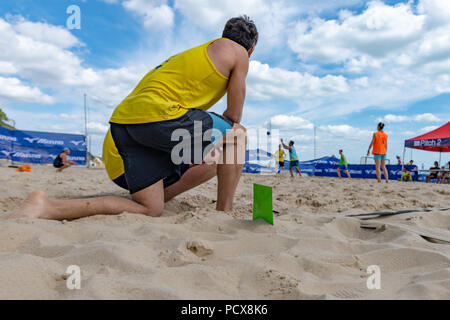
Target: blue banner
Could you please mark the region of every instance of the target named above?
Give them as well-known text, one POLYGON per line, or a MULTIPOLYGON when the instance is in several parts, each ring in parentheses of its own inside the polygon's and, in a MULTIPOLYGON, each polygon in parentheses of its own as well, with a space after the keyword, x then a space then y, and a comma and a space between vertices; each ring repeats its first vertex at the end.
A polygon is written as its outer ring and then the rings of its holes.
MULTIPOLYGON (((299 167, 303 173, 314 176, 329 177, 338 177, 337 172, 339 165, 339 159, 334 157, 326 157, 319 159, 300 163, 299 167)), ((348 169, 352 177, 358 179, 376 179, 376 169, 374 164, 364 165, 357 165, 349 164, 348 169)), ((390 180, 396 180, 401 179, 403 173, 401 165, 386 165, 390 180)), ((417 170, 417 166, 404 166, 412 173, 414 181, 418 179, 417 170)), ((342 177, 346 177, 345 173, 341 172, 342 177)), ((285 168, 289 168, 289 163, 287 163, 285 168)), ((382 172, 382 177, 384 176, 382 172)))
MULTIPOLYGON (((352 165, 348 165, 348 169, 352 177, 358 179, 376 179, 376 170, 375 165, 352 165)), ((317 165, 314 171, 313 175, 317 176, 332 177, 338 177, 337 172, 338 166, 317 165)), ((389 180, 397 180, 401 178, 403 173, 401 165, 386 165, 389 175, 389 180)), ((417 170, 417 166, 405 166, 408 171, 412 173, 414 179, 416 180, 417 170)), ((345 173, 341 171, 341 176, 346 177, 345 173)), ((300 167, 303 172, 302 166, 300 166, 300 167)), ((382 172, 382 178, 384 175, 382 172)))
MULTIPOLYGON (((326 157, 309 161, 300 162, 299 167, 303 174, 321 177, 338 177, 337 172, 340 160, 335 157, 326 157)), ((352 177, 358 179, 376 179, 376 169, 374 164, 365 165, 349 164, 348 169, 352 177)), ((268 173, 275 173, 278 171, 250 161, 256 158, 256 150, 247 151, 247 161, 242 172, 255 174, 268 173)), ((401 179, 403 173, 401 165, 387 165, 390 180, 396 180, 401 179)), ((414 181, 419 181, 418 169, 417 166, 405 166, 412 175, 414 181)), ((267 160, 272 156, 264 151, 260 153, 260 159, 267 160)), ((285 165, 284 170, 289 170, 290 165, 290 161, 285 161, 285 165)), ((346 177, 345 173, 341 172, 342 177, 346 177)), ((382 177, 384 176, 382 172, 382 177)))
POLYGON ((58 155, 62 152, 64 148, 69 148, 71 153, 68 157, 68 161, 73 161, 80 165, 86 165, 86 155, 87 149, 85 135, 80 135, 29 131, 11 130, 6 128, 0 127, 0 158, 6 159, 16 162, 43 164, 51 164, 58 155))

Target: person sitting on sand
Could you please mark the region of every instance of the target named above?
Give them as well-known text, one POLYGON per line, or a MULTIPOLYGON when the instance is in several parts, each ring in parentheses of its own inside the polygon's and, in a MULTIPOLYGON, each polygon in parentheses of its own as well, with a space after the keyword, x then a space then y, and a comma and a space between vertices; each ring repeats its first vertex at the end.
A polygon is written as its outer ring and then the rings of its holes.
POLYGON ((438 179, 440 169, 439 164, 436 160, 434 163, 434 167, 431 167, 430 170, 430 175, 426 177, 426 183, 429 183, 431 179, 436 180, 438 179))
POLYGON ((286 155, 283 149, 282 150, 282 145, 279 145, 279 148, 275 155, 277 159, 279 166, 278 174, 280 174, 284 168, 285 164, 285 155, 286 155))
POLYGON ((387 167, 386 169, 388 135, 383 131, 385 124, 380 122, 377 127, 377 132, 374 133, 373 137, 367 153, 368 157, 373 146, 373 152, 376 168, 377 179, 380 184, 381 182, 381 167, 383 170, 384 176, 387 184, 389 181, 389 177, 387 167))
POLYGON ((339 150, 340 158, 339 166, 337 169, 337 174, 339 178, 342 178, 341 174, 341 170, 345 172, 349 180, 350 178, 351 180, 351 176, 348 169, 348 163, 346 158, 344 154, 343 155, 343 150, 339 150))
POLYGON ((68 161, 67 157, 70 155, 70 149, 66 148, 64 148, 63 152, 58 155, 54 160, 53 166, 56 168, 57 168, 57 172, 62 172, 63 170, 68 168, 74 165, 76 165, 76 162, 72 161, 68 161))
POLYGON ((438 184, 442 184, 445 183, 446 180, 450 180, 450 160, 446 165, 441 168, 441 173, 438 178, 437 182, 438 184))
MULTIPOLYGON (((233 208, 233 200, 245 162, 246 130, 241 124, 246 88, 246 80, 249 68, 249 59, 255 49, 258 39, 257 27, 251 19, 245 16, 230 19, 226 24, 222 38, 214 40, 171 57, 145 75, 134 90, 115 110, 110 120, 111 135, 124 164, 124 176, 132 199, 117 197, 100 197, 87 199, 59 200, 49 199, 44 192, 34 192, 12 218, 29 217, 59 220, 81 218, 96 215, 120 214, 126 212, 158 217, 163 213, 166 186, 181 180, 183 165, 203 164, 203 156, 216 148, 222 150, 222 159, 217 166, 218 189, 216 210, 231 212, 233 208), (227 108, 222 116, 207 111, 227 94, 227 108)), ((203 172, 191 175, 187 184, 193 185, 204 179, 203 172)))
POLYGON ((412 177, 411 173, 408 171, 407 167, 404 167, 403 170, 403 172, 401 180, 405 182, 408 182, 413 180, 412 177))
POLYGON ((299 168, 299 158, 297 154, 296 150, 294 146, 295 142, 294 141, 290 141, 289 146, 285 145, 283 139, 281 139, 281 142, 284 148, 289 151, 290 159, 290 173, 292 178, 294 177, 293 170, 295 168, 297 173, 301 176, 302 176, 301 170, 299 168))

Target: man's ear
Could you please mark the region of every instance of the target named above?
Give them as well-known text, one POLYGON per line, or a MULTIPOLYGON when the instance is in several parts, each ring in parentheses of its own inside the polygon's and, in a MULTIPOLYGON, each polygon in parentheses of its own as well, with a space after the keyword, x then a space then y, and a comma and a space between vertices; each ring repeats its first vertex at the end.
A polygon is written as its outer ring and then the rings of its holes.
POLYGON ((248 52, 249 58, 250 58, 253 53, 255 49, 254 45, 248 52))

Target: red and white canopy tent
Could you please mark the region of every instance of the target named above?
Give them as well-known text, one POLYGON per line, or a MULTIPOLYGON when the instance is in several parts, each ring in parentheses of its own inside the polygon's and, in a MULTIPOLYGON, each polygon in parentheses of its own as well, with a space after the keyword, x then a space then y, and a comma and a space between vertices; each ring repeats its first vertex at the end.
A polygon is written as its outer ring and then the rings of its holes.
MULTIPOLYGON (((437 129, 423 135, 405 141, 405 146, 403 158, 404 159, 406 151, 406 148, 416 149, 421 150, 435 152, 440 152, 440 157, 442 152, 450 152, 450 122, 441 127, 437 129)), ((441 157, 439 163, 441 166, 441 157)))

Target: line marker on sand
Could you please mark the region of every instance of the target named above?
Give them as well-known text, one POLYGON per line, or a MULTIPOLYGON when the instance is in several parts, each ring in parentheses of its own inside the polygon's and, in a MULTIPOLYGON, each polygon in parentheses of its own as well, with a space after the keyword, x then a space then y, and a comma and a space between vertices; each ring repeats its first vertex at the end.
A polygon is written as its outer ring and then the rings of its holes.
POLYGON ((409 210, 405 210, 394 212, 387 212, 369 213, 353 215, 348 215, 345 217, 349 217, 360 218, 363 220, 377 219, 377 218, 390 216, 407 214, 412 213, 425 213, 435 211, 450 211, 450 208, 445 208, 437 209, 439 208, 434 208, 432 209, 423 209, 409 210))
POLYGON ((272 191, 272 187, 265 186, 256 184, 254 184, 253 193, 254 193, 253 208, 253 220, 263 219, 270 224, 274 226, 274 222, 273 213, 274 215, 273 206, 272 191))

